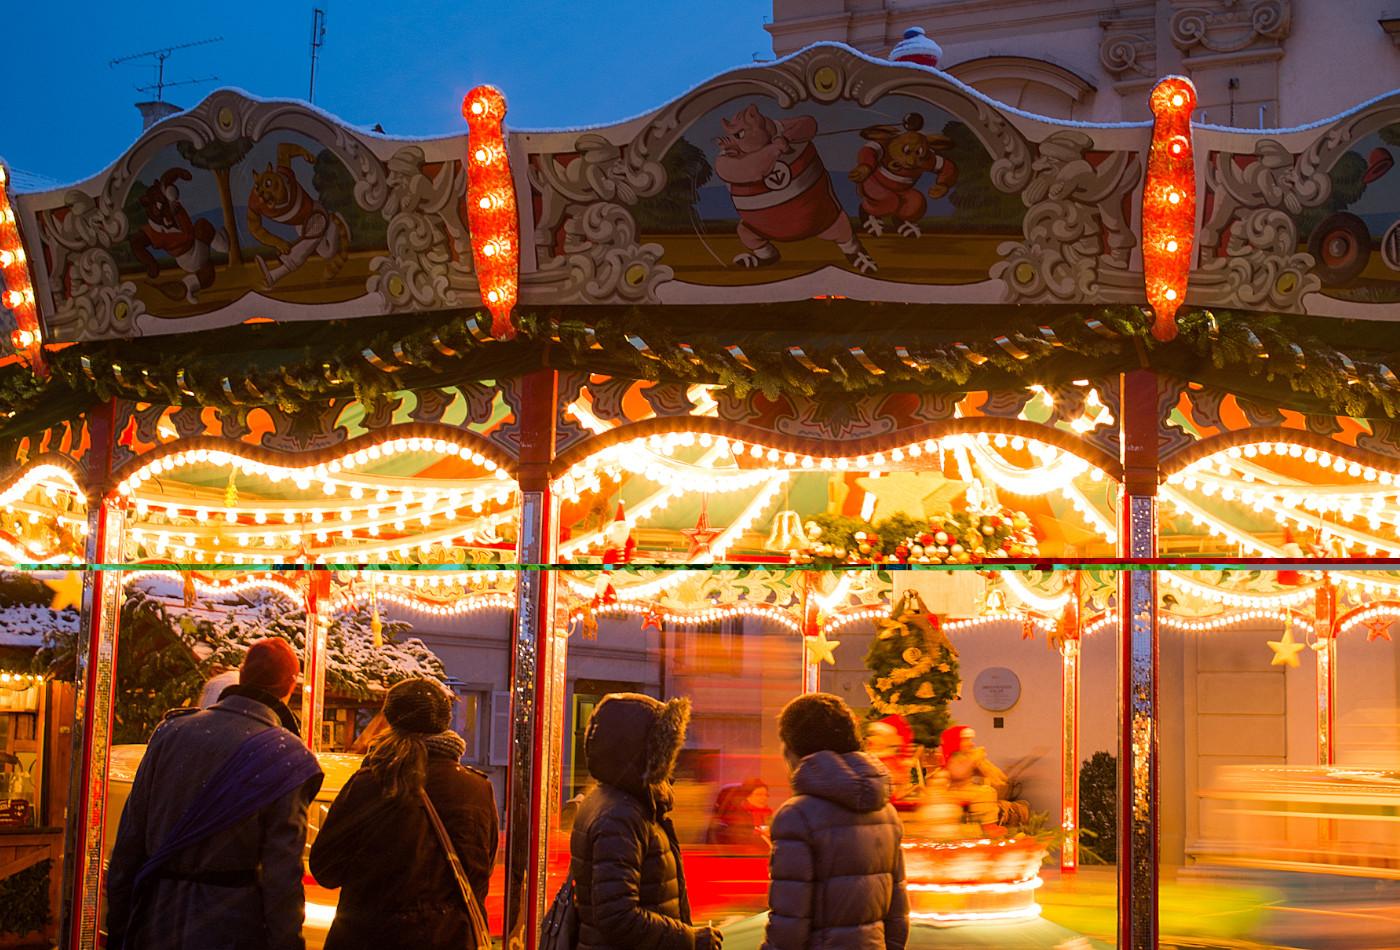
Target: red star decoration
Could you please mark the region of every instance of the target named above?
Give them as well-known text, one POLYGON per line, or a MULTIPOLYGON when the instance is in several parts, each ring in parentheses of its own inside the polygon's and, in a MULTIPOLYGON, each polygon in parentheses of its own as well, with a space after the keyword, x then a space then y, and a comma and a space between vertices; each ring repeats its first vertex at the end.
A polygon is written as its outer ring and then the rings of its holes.
POLYGON ((662 631, 663 618, 659 610, 654 607, 648 607, 643 617, 641 628, 643 630, 650 628, 657 630, 658 632, 662 631))
POLYGON ((694 528, 682 529, 681 533, 689 538, 689 549, 687 555, 687 560, 693 560, 703 554, 710 553, 713 542, 723 531, 711 527, 707 512, 707 498, 702 503, 702 508, 694 528))
POLYGON ((1392 621, 1388 618, 1383 618, 1371 621, 1366 624, 1368 629, 1367 642, 1372 642, 1378 639, 1383 639, 1387 641, 1391 641, 1391 635, 1389 629, 1392 621))

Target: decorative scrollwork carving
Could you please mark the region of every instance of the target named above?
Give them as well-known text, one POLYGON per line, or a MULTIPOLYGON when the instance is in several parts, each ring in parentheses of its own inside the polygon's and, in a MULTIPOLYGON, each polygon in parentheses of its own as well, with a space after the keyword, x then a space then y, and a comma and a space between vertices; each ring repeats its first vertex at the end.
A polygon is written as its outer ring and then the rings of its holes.
POLYGON ((1297 309, 1303 295, 1319 289, 1321 281, 1311 272, 1314 262, 1310 254, 1298 251, 1298 231, 1294 215, 1306 208, 1320 206, 1331 194, 1331 179, 1320 167, 1317 146, 1296 158, 1278 141, 1266 138, 1255 143, 1254 161, 1241 166, 1234 154, 1218 153, 1207 170, 1207 182, 1216 199, 1201 234, 1201 268, 1193 283, 1213 301, 1283 309, 1297 309), (1218 249, 1223 235, 1226 243, 1223 254, 1218 249))
POLYGON ((386 310, 419 309, 470 304, 478 287, 472 270, 469 240, 457 207, 465 188, 466 174, 460 162, 444 163, 431 178, 425 171, 425 154, 419 146, 407 146, 393 155, 386 164, 385 188, 373 196, 384 200, 369 210, 379 210, 387 222, 386 243, 390 255, 377 257, 370 262, 373 273, 368 282, 369 292, 381 294, 386 310))
POLYGON ((1105 69, 1119 77, 1129 73, 1144 76, 1150 76, 1154 73, 1143 60, 1144 54, 1151 51, 1151 39, 1139 33, 1118 32, 1106 34, 1100 44, 1099 59, 1105 69))
POLYGON ((1197 47, 1212 53, 1225 53, 1241 51, 1262 39, 1277 42, 1287 37, 1291 28, 1291 0, 1258 0, 1242 5, 1233 0, 1220 0, 1212 6, 1198 6, 1180 10, 1173 15, 1170 26, 1172 41, 1178 48, 1188 52, 1197 47))
POLYGON ((993 267, 992 276, 1006 280, 1012 299, 1019 301, 1071 301, 1101 295, 1104 271, 1126 271, 1136 238, 1123 215, 1123 197, 1135 187, 1143 170, 1137 155, 1117 151, 1095 166, 1086 156, 1095 143, 1089 135, 1077 130, 1062 130, 1046 138, 1032 167, 1035 175, 1021 196, 1028 209, 1023 225, 1024 242, 1006 242, 998 248, 1004 259, 993 267))

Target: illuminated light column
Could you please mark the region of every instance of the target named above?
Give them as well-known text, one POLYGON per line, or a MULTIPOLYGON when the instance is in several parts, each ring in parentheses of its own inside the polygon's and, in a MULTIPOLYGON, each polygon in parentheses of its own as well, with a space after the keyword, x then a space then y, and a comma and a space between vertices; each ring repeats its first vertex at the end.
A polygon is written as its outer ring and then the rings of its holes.
MULTIPOLYGON (((102 889, 116 655, 122 597, 121 571, 84 571, 80 631, 75 648, 75 682, 77 689, 64 850, 64 896, 59 935, 60 945, 72 950, 96 950, 101 921, 99 912, 102 889)), ((87 564, 116 564, 122 561, 125 514, 121 497, 104 495, 100 482, 89 488, 88 530, 84 556, 87 564)), ((110 471, 115 409, 111 402, 89 410, 90 454, 101 473, 110 471)))
POLYGON ((1062 809, 1061 820, 1063 839, 1060 855, 1062 873, 1073 873, 1078 869, 1079 857, 1079 725, 1081 654, 1080 647, 1081 627, 1081 573, 1076 571, 1072 574, 1071 595, 1061 622, 1062 690, 1062 809))
POLYGON ((513 949, 535 947, 546 898, 550 813, 558 801, 566 653, 565 631, 555 622, 555 573, 541 567, 556 561, 559 505, 550 485, 550 468, 555 452, 558 399, 557 373, 540 369, 523 378, 519 413, 521 426, 519 471, 520 511, 515 623, 513 630, 511 682, 512 725, 510 766, 508 775, 505 904, 505 947, 513 949))
POLYGON ((1317 697, 1316 701, 1318 764, 1326 766, 1336 764, 1335 735, 1336 650, 1337 639, 1336 610, 1336 588, 1327 580, 1316 589, 1315 614, 1317 697))
MULTIPOLYGON (((1127 570, 1119 573, 1119 656, 1118 889, 1117 946, 1122 950, 1154 950, 1157 944, 1158 916, 1158 782, 1159 778, 1157 680, 1159 662, 1156 615, 1157 589, 1155 571, 1127 570)), ((1124 477, 1121 514, 1120 551, 1127 559, 1154 558, 1157 542, 1156 494, 1158 479, 1157 379, 1149 370, 1136 370, 1123 374, 1120 441, 1124 477)))
POLYGON ((329 598, 330 572, 307 569, 306 574, 305 656, 303 662, 302 709, 304 740, 311 752, 322 751, 322 723, 324 716, 325 683, 329 618, 322 615, 323 601, 329 598))
POLYGON ((821 657, 814 655, 805 638, 817 636, 821 628, 820 609, 815 596, 820 590, 819 581, 814 571, 803 571, 801 575, 801 597, 803 648, 803 693, 814 693, 820 691, 821 657))
POLYGON ((1151 333, 1157 340, 1170 341, 1178 334, 1174 315, 1185 300, 1195 233, 1196 187, 1191 135, 1191 114, 1197 101, 1193 84, 1186 77, 1170 76, 1160 81, 1151 92, 1150 107, 1155 119, 1142 201, 1143 258, 1146 298, 1155 313, 1151 333))
POLYGON ((45 377, 49 374, 42 358, 42 342, 34 291, 25 253, 19 233, 16 215, 9 197, 9 173, 6 167, 0 162, 0 274, 3 278, 3 303, 15 314, 16 328, 11 334, 11 342, 16 352, 37 376, 45 377))
POLYGON ((470 91, 463 101, 463 114, 469 129, 467 157, 467 208, 474 265, 483 302, 492 315, 492 335, 502 339, 514 338, 515 330, 510 321, 510 313, 518 298, 519 270, 519 222, 514 185, 503 128, 507 105, 503 94, 493 86, 481 85, 470 91))

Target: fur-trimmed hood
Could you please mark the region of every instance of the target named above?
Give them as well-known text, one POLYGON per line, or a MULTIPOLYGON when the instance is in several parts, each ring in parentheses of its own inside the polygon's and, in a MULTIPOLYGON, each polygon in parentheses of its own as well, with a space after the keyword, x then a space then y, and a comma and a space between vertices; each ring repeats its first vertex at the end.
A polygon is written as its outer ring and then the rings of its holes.
POLYGON ((621 693, 606 695, 595 709, 587 733, 585 745, 589 771, 595 779, 644 798, 649 797, 649 792, 666 784, 670 779, 683 744, 690 715, 690 700, 682 698, 663 703, 651 697, 639 694, 621 693))

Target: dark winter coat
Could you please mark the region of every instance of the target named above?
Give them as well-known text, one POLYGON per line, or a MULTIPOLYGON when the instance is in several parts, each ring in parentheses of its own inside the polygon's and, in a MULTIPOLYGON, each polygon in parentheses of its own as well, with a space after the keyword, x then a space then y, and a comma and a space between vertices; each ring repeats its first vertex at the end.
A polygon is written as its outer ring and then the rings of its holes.
MULTIPOLYGON (((107 881, 107 919, 109 932, 129 950, 300 950, 304 945, 301 933, 304 918, 303 857, 307 829, 306 812, 321 784, 320 775, 252 817, 181 852, 167 862, 147 891, 126 933, 122 933, 131 914, 133 877, 149 855, 154 853, 201 792, 205 783, 250 735, 279 727, 279 711, 291 721, 283 706, 269 696, 267 703, 244 695, 229 695, 209 709, 167 719, 154 731, 131 787, 111 855, 107 881)), ((299 738, 287 732, 292 749, 305 756, 299 738)))
MULTIPOLYGON (((341 889, 336 914, 325 945, 326 950, 465 947, 471 932, 468 914, 447 858, 421 803, 386 800, 375 774, 363 767, 351 777, 332 805, 314 841, 309 861, 312 874, 321 886, 341 889)), ((484 907, 500 834, 492 784, 484 774, 461 765, 448 755, 429 751, 425 787, 452 840, 477 899, 484 907)))
POLYGON ((803 758, 791 777, 795 796, 779 807, 772 825, 773 851, 770 868, 770 913, 763 948, 771 950, 903 950, 908 937, 908 909, 901 844, 903 827, 890 801, 890 777, 884 766, 871 756, 860 752, 842 754, 824 751, 803 758))
POLYGON ((578 950, 693 950, 696 940, 686 893, 680 850, 673 825, 667 816, 672 804, 669 779, 682 743, 690 707, 684 700, 663 704, 649 697, 631 694, 609 695, 596 707, 586 735, 588 770, 599 783, 580 804, 570 840, 580 927, 578 950))

